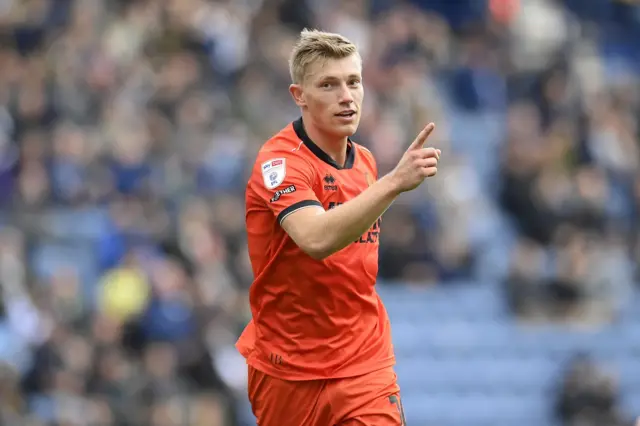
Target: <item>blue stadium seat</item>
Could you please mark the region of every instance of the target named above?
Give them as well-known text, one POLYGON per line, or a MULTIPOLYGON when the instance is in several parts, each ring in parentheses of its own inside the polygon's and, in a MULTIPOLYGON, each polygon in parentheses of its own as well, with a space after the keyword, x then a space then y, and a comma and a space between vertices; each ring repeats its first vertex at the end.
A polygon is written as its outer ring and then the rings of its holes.
POLYGON ((56 238, 62 239, 79 240, 94 240, 98 238, 108 231, 109 221, 108 211, 97 208, 90 208, 78 210, 60 210, 49 213, 44 224, 48 234, 56 238))
POLYGON ((34 272, 39 279, 45 280, 64 269, 68 269, 77 273, 81 281, 87 303, 92 303, 95 297, 95 287, 98 279, 98 275, 95 256, 93 252, 87 248, 86 244, 74 244, 49 242, 43 243, 35 247, 30 254, 34 272))
POLYGON ((506 308, 498 287, 462 283, 458 285, 425 289, 393 288, 393 293, 381 292, 393 324, 393 336, 397 359, 396 368, 409 424, 443 426, 472 425, 503 426, 546 426, 555 424, 551 411, 557 388, 568 361, 579 352, 587 352, 598 360, 612 365, 620 374, 621 389, 625 392, 624 406, 629 412, 640 405, 640 317, 627 313, 617 324, 598 330, 576 330, 559 326, 533 326, 517 325, 506 316, 506 308))
POLYGON ((449 424, 456 425, 475 424, 482 425, 532 424, 542 425, 550 417, 548 401, 544 395, 533 397, 519 397, 506 394, 489 396, 481 393, 464 394, 448 393, 444 392, 436 395, 412 393, 403 398, 408 423, 427 425, 431 424, 436 425, 449 424))

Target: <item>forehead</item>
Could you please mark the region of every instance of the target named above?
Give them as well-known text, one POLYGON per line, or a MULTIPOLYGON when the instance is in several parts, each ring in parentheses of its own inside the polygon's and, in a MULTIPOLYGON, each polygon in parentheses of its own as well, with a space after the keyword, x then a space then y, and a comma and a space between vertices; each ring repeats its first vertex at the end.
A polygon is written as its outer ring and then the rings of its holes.
POLYGON ((311 64, 310 65, 307 71, 307 76, 310 81, 315 81, 327 78, 347 78, 353 75, 360 75, 362 71, 362 62, 360 56, 356 54, 354 54, 347 57, 338 59, 334 58, 327 58, 319 60, 311 64))

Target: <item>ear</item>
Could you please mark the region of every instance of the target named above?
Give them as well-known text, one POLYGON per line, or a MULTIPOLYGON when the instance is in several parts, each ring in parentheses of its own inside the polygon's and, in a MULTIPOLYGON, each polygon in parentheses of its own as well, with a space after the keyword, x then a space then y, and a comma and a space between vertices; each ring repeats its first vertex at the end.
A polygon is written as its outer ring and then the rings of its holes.
POLYGON ((304 98, 304 92, 302 86, 297 84, 291 84, 289 87, 289 91, 295 102, 299 107, 304 107, 306 106, 306 102, 304 98))

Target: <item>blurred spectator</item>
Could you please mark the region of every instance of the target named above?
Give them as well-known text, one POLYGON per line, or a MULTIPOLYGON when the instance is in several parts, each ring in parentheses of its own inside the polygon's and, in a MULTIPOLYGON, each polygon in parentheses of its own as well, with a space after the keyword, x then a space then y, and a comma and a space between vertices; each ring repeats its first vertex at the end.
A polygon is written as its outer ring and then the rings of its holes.
POLYGON ((556 412, 563 425, 568 426, 586 426, 595 425, 629 426, 634 425, 632 421, 623 417, 620 413, 618 402, 619 397, 615 378, 594 363, 589 357, 580 355, 571 360, 564 377, 560 395, 558 397, 556 412))

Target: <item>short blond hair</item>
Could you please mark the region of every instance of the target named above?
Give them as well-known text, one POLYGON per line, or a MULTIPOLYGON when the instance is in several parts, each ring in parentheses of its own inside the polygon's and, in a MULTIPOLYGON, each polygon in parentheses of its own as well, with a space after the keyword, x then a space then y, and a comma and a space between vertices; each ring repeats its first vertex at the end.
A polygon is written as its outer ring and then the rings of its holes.
POLYGON ((342 59, 358 53, 357 47, 349 40, 340 34, 325 32, 317 30, 304 29, 301 33, 292 51, 289 62, 290 75, 293 83, 300 84, 304 81, 310 65, 320 60, 331 59, 342 59))

